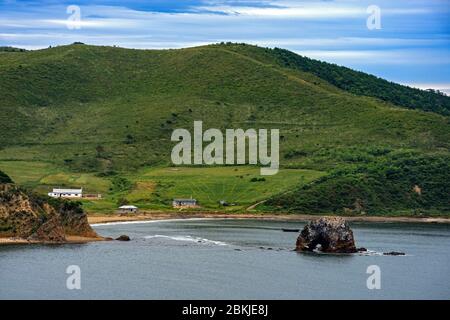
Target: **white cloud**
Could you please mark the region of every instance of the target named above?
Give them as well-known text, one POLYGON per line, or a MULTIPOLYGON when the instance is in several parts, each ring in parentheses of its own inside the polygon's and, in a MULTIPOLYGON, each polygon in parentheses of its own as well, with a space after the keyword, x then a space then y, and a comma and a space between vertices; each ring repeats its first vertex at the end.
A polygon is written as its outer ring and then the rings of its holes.
POLYGON ((353 65, 357 63, 363 63, 367 65, 373 64, 378 65, 389 65, 423 64, 425 55, 427 58, 427 64, 432 65, 450 64, 450 56, 448 56, 446 52, 434 51, 436 52, 430 51, 423 52, 419 50, 413 50, 402 49, 398 50, 295 50, 297 54, 324 61, 347 65, 353 65))
POLYGON ((298 7, 276 8, 266 8, 244 7, 219 6, 201 7, 201 9, 213 12, 219 12, 234 15, 239 15, 263 18, 303 18, 307 19, 324 18, 330 17, 339 18, 354 17, 365 14, 365 7, 332 7, 320 5, 321 6, 316 5, 308 7, 298 7))
MULTIPOLYGON (((96 27, 94 28, 104 27, 108 25, 105 21, 101 21, 97 20, 98 21, 93 21, 79 20, 81 21, 76 21, 77 26, 82 27, 96 27)), ((43 20, 37 21, 40 25, 45 24, 50 24, 67 26, 70 22, 66 19, 61 20, 55 19, 45 19, 43 20)))
POLYGON ((438 90, 447 94, 448 95, 450 95, 450 83, 411 83, 405 82, 401 84, 403 84, 412 87, 422 89, 431 89, 438 90))
MULTIPOLYGON (((289 46, 312 47, 344 47, 367 46, 372 46, 377 48, 393 46, 399 47, 400 46, 431 46, 441 44, 446 44, 450 43, 450 41, 447 37, 433 39, 425 38, 417 38, 413 39, 409 38, 385 38, 363 37, 347 37, 325 38, 300 38, 293 37, 291 38, 263 39, 258 40, 258 44, 264 46, 289 46)), ((251 43, 255 40, 253 39, 236 39, 237 42, 241 41, 251 43)))
MULTIPOLYGON (((233 6, 216 6, 212 4, 198 7, 197 9, 207 11, 233 15, 238 15, 261 18, 293 18, 312 19, 335 18, 333 19, 367 16, 366 8, 372 3, 361 1, 342 1, 338 2, 324 1, 273 1, 270 7, 242 6, 235 5, 233 6)), ((403 7, 396 7, 391 5, 387 6, 381 5, 381 11, 383 15, 412 15, 429 13, 431 9, 425 8, 403 7)))

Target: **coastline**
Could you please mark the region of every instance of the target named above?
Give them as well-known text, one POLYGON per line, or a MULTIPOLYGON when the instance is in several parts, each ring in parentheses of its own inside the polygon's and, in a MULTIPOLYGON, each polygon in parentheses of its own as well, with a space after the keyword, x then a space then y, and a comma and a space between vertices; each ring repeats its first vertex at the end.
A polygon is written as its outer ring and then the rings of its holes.
POLYGON ((66 236, 66 242, 52 242, 48 241, 30 240, 25 239, 21 238, 9 237, 0 237, 0 246, 5 245, 16 245, 21 244, 19 245, 36 244, 50 244, 54 245, 69 244, 81 244, 91 242, 104 241, 108 241, 108 239, 103 237, 91 237, 71 236, 66 236))
MULTIPOLYGON (((175 212, 145 212, 134 215, 122 215, 118 214, 104 215, 88 215, 88 221, 90 225, 118 222, 145 221, 179 219, 201 218, 216 219, 255 219, 281 221, 307 221, 322 217, 331 217, 331 215, 318 215, 296 214, 274 214, 252 213, 233 214, 227 213, 186 212, 185 213, 175 212)), ((388 223, 425 223, 450 224, 450 218, 436 217, 405 217, 401 216, 397 217, 371 216, 340 216, 350 222, 365 222, 388 223)))
MULTIPOLYGON (((184 219, 202 218, 207 219, 252 219, 278 221, 297 221, 302 222, 323 217, 332 217, 332 215, 318 215, 296 214, 274 214, 252 213, 233 214, 227 213, 186 212, 144 212, 133 215, 110 214, 106 215, 92 214, 88 215, 88 223, 91 225, 124 222, 130 222, 184 219)), ((349 222, 397 223, 419 223, 442 224, 450 224, 450 218, 436 217, 407 217, 361 216, 341 216, 349 222)), ((59 243, 43 241, 37 241, 11 237, 0 237, 0 246, 4 245, 47 244, 80 244, 99 241, 106 241, 111 240, 100 236, 96 237, 66 236, 66 241, 59 243)))

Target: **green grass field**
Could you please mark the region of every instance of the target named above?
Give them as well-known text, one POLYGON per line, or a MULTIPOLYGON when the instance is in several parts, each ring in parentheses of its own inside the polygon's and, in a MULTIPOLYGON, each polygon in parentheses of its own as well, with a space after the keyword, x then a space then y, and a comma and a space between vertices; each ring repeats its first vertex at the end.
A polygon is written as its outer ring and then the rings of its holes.
POLYGON ((295 187, 321 177, 323 173, 318 171, 295 169, 283 169, 276 175, 262 178, 259 174, 259 168, 253 167, 235 167, 204 167, 200 168, 190 167, 176 167, 149 169, 144 169, 137 175, 129 177, 135 182, 134 188, 127 196, 130 202, 140 203, 144 206, 148 203, 165 205, 175 198, 187 198, 192 197, 198 200, 203 207, 210 208, 219 208, 218 201, 223 200, 237 205, 228 209, 241 209, 268 198, 273 195, 282 193, 295 187))
POLYGON ((41 162, 13 161, 0 161, 0 170, 8 174, 14 181, 39 193, 45 194, 54 187, 82 187, 86 193, 102 193, 103 199, 99 200, 83 200, 83 205, 88 212, 97 213, 111 213, 115 211, 119 200, 123 199, 144 209, 171 210, 171 202, 173 198, 188 198, 192 197, 198 200, 202 208, 208 210, 214 210, 218 209, 232 211, 241 210, 268 198, 272 196, 286 192, 323 176, 323 172, 311 170, 293 169, 281 169, 277 175, 263 177, 259 175, 259 167, 240 166, 214 167, 172 167, 144 168, 136 172, 110 177, 99 177, 93 174, 68 172, 47 163, 41 162), (120 189, 115 188, 114 182, 119 178, 130 183, 127 188, 120 189), (219 205, 220 199, 236 205, 224 208, 219 205))
POLYGON ((97 177, 93 174, 89 173, 71 173, 48 163, 40 162, 14 161, 0 161, 0 170, 5 172, 18 184, 41 193, 46 193, 54 187, 82 187, 88 193, 106 193, 109 188, 110 182, 105 179, 97 177))
POLYGON ((450 96, 409 88, 360 72, 298 56, 283 50, 236 44, 223 44, 173 50, 133 50, 121 48, 75 44, 25 52, 1 52, 0 61, 0 167, 19 184, 43 193, 55 186, 82 187, 89 193, 102 193, 105 198, 100 201, 87 201, 84 206, 89 212, 111 212, 119 202, 135 203, 144 208, 167 209, 173 197, 195 197, 208 209, 217 210, 219 200, 237 203, 228 210, 241 209, 264 199, 272 199, 267 210, 312 213, 349 211, 390 214, 394 211, 411 212, 435 210, 449 212, 448 195, 450 172, 445 165, 450 153, 450 96), (203 128, 232 129, 280 129, 280 173, 263 181, 251 182, 253 178, 260 178, 256 168, 239 167, 171 169, 170 153, 175 143, 170 141, 173 129, 184 128, 192 132, 193 122, 203 120, 203 128), (301 185, 326 174, 314 187, 301 185), (411 191, 416 185, 424 191, 417 197, 411 191), (284 197, 283 192, 291 189, 296 191, 284 197))

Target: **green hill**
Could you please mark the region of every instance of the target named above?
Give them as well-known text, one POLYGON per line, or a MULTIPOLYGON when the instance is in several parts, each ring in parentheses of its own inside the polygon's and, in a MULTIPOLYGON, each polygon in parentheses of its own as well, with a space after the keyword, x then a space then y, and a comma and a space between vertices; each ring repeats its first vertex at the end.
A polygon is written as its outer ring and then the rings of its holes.
MULTIPOLYGON (((322 176, 333 174, 335 169, 347 170, 390 161, 399 155, 413 159, 419 154, 438 160, 448 155, 450 136, 448 112, 450 98, 437 93, 412 89, 345 68, 316 61, 279 49, 266 49, 248 45, 222 44, 175 50, 137 50, 77 44, 34 51, 0 53, 0 167, 16 181, 38 189, 43 185, 89 185, 94 192, 100 189, 110 196, 111 203, 139 192, 140 171, 170 166, 171 134, 174 128, 192 128, 194 120, 203 120, 205 128, 279 128, 281 133, 280 154, 282 169, 300 170, 289 175, 294 180, 283 188, 273 188, 275 182, 266 181, 271 194, 264 193, 264 181, 260 186, 265 199, 292 190, 301 190, 311 179, 305 179, 301 170, 321 171, 319 183, 331 183, 322 176), (131 181, 125 189, 115 188, 113 182, 118 176, 131 181)), ((145 205, 158 197, 163 197, 162 206, 168 205, 168 197, 176 194, 154 180, 156 187, 147 191, 153 195, 140 200, 145 205)), ((254 201, 264 200, 255 195, 254 201)), ((218 199, 212 198, 209 207, 218 199)))
POLYGON ((437 90, 430 89, 426 91, 401 85, 361 72, 355 71, 351 69, 299 56, 287 50, 275 49, 275 54, 282 65, 292 68, 297 68, 303 71, 310 72, 340 88, 355 94, 375 97, 394 104, 412 109, 416 109, 435 112, 445 115, 450 115, 450 98, 443 93, 437 90))
POLYGON ((450 170, 450 157, 438 157, 402 154, 395 157, 385 159, 377 162, 350 168, 339 169, 324 177, 286 194, 274 197, 264 204, 268 209, 282 211, 295 212, 357 214, 398 213, 420 215, 431 211, 445 213, 449 213, 449 197, 450 183, 448 177, 450 170))
POLYGON ((27 50, 19 48, 18 48, 7 46, 0 46, 0 52, 24 52, 27 50))

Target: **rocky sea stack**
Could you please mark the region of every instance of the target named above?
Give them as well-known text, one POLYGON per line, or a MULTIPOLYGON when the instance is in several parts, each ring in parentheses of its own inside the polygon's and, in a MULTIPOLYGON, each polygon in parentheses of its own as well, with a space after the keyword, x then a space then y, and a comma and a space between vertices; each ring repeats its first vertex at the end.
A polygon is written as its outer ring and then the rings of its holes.
POLYGON ((122 235, 120 236, 114 240, 123 241, 129 241, 131 240, 129 236, 125 235, 122 235))
POLYGON ((28 192, 13 184, 9 178, 0 171, 0 237, 5 238, 7 237, 25 239, 30 241, 45 242, 66 242, 69 236, 88 238, 100 238, 88 223, 86 213, 81 209, 81 203, 47 197, 28 192))
POLYGON ((345 220, 339 217, 332 217, 328 218, 320 218, 307 224, 301 232, 296 243, 296 250, 298 251, 307 252, 318 251, 326 253, 353 253, 357 252, 354 239, 353 233, 345 220))

